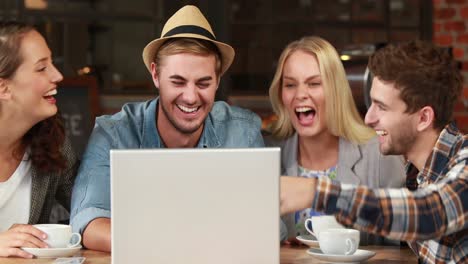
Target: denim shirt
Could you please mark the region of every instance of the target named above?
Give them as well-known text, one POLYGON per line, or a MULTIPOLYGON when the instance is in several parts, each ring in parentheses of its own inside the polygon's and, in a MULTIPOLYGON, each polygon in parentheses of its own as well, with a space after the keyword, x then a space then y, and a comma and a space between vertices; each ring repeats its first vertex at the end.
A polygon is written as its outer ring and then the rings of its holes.
MULTIPOLYGON (((130 103, 125 105, 120 112, 114 115, 98 117, 82 161, 73 190, 71 206, 71 222, 74 232, 82 233, 88 224, 96 218, 110 218, 110 149, 136 149, 165 148, 156 128, 156 115, 158 98, 150 101, 142 103, 130 103)), ((204 123, 204 129, 198 144, 196 148, 234 148, 263 147, 264 143, 261 134, 261 121, 259 117, 250 111, 236 107, 230 106, 226 103, 221 101, 214 104, 204 123)))

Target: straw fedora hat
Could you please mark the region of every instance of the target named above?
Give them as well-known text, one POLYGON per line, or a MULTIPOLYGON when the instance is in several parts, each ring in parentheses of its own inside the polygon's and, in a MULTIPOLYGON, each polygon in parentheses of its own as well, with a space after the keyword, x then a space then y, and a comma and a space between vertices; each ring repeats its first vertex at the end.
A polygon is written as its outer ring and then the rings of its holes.
POLYGON ((171 17, 168 20, 164 26, 161 33, 161 37, 150 42, 143 50, 142 57, 147 68, 151 73, 151 66, 156 54, 161 46, 166 40, 176 38, 191 38, 207 40, 216 45, 221 55, 221 76, 227 70, 233 61, 235 54, 234 50, 230 45, 217 41, 210 25, 202 13, 196 6, 190 5, 186 5, 180 9, 171 17))

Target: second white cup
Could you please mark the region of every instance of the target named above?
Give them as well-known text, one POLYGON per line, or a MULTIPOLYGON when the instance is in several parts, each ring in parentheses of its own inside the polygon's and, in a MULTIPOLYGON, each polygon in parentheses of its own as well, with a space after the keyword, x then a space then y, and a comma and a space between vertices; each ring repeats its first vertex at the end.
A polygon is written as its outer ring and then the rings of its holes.
POLYGON ((353 229, 326 229, 328 230, 321 231, 318 239, 320 248, 323 253, 330 255, 351 255, 355 253, 359 246, 360 238, 360 231, 353 229))

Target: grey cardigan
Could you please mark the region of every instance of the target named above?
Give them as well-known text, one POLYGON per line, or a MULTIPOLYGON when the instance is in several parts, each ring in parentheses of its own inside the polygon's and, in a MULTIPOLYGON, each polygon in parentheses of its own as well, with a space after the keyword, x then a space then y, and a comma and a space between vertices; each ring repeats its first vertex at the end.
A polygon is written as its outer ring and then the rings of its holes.
POLYGON ((77 168, 78 164, 75 156, 73 152, 69 141, 66 140, 62 151, 64 154, 67 161, 66 167, 62 173, 40 173, 33 166, 32 173, 31 202, 29 221, 28 221, 29 224, 48 223, 52 208, 55 202, 56 201, 69 211, 70 207, 71 195, 73 183, 76 176, 77 168))
MULTIPOLYGON (((364 144, 354 144, 342 138, 339 139, 339 149, 336 180, 344 183, 358 185, 364 185, 375 188, 385 187, 392 188, 399 188, 404 186, 406 177, 404 167, 404 159, 400 156, 385 156, 380 154, 377 136, 364 144)), ((298 136, 297 133, 283 141, 276 141, 269 139, 264 140, 268 146, 277 146, 281 148, 281 175, 293 176, 297 176, 298 172, 297 151, 298 153, 298 136)), ((287 229, 287 238, 296 237, 294 213, 281 217, 287 229)), ((372 243, 379 243, 377 237, 361 236, 362 244, 366 244, 372 240, 372 243)))

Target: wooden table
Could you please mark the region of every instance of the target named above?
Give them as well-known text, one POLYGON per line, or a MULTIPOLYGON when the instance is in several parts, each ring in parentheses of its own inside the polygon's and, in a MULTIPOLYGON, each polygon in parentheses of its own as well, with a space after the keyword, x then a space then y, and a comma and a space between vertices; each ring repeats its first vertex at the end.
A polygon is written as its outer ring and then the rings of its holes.
MULTIPOLYGON (((417 258, 409 248, 404 248, 384 246, 369 246, 361 248, 364 249, 375 251, 377 254, 366 262, 363 263, 375 264, 410 263, 414 264, 417 263, 417 258)), ((281 264, 303 264, 324 263, 314 258, 306 253, 307 247, 301 247, 281 246, 281 264)), ((87 250, 82 250, 80 255, 86 258, 85 264, 111 264, 111 258, 109 253, 87 250)), ((53 263, 54 259, 31 259, 9 258, 0 258, 0 264, 49 264, 53 263)))
MULTIPOLYGON (((111 264, 111 258, 110 253, 96 251, 88 250, 81 250, 79 254, 74 256, 82 256, 86 258, 84 264, 111 264)), ((53 258, 44 258, 32 259, 10 258, 0 258, 0 264, 51 264, 56 260, 53 258)))

